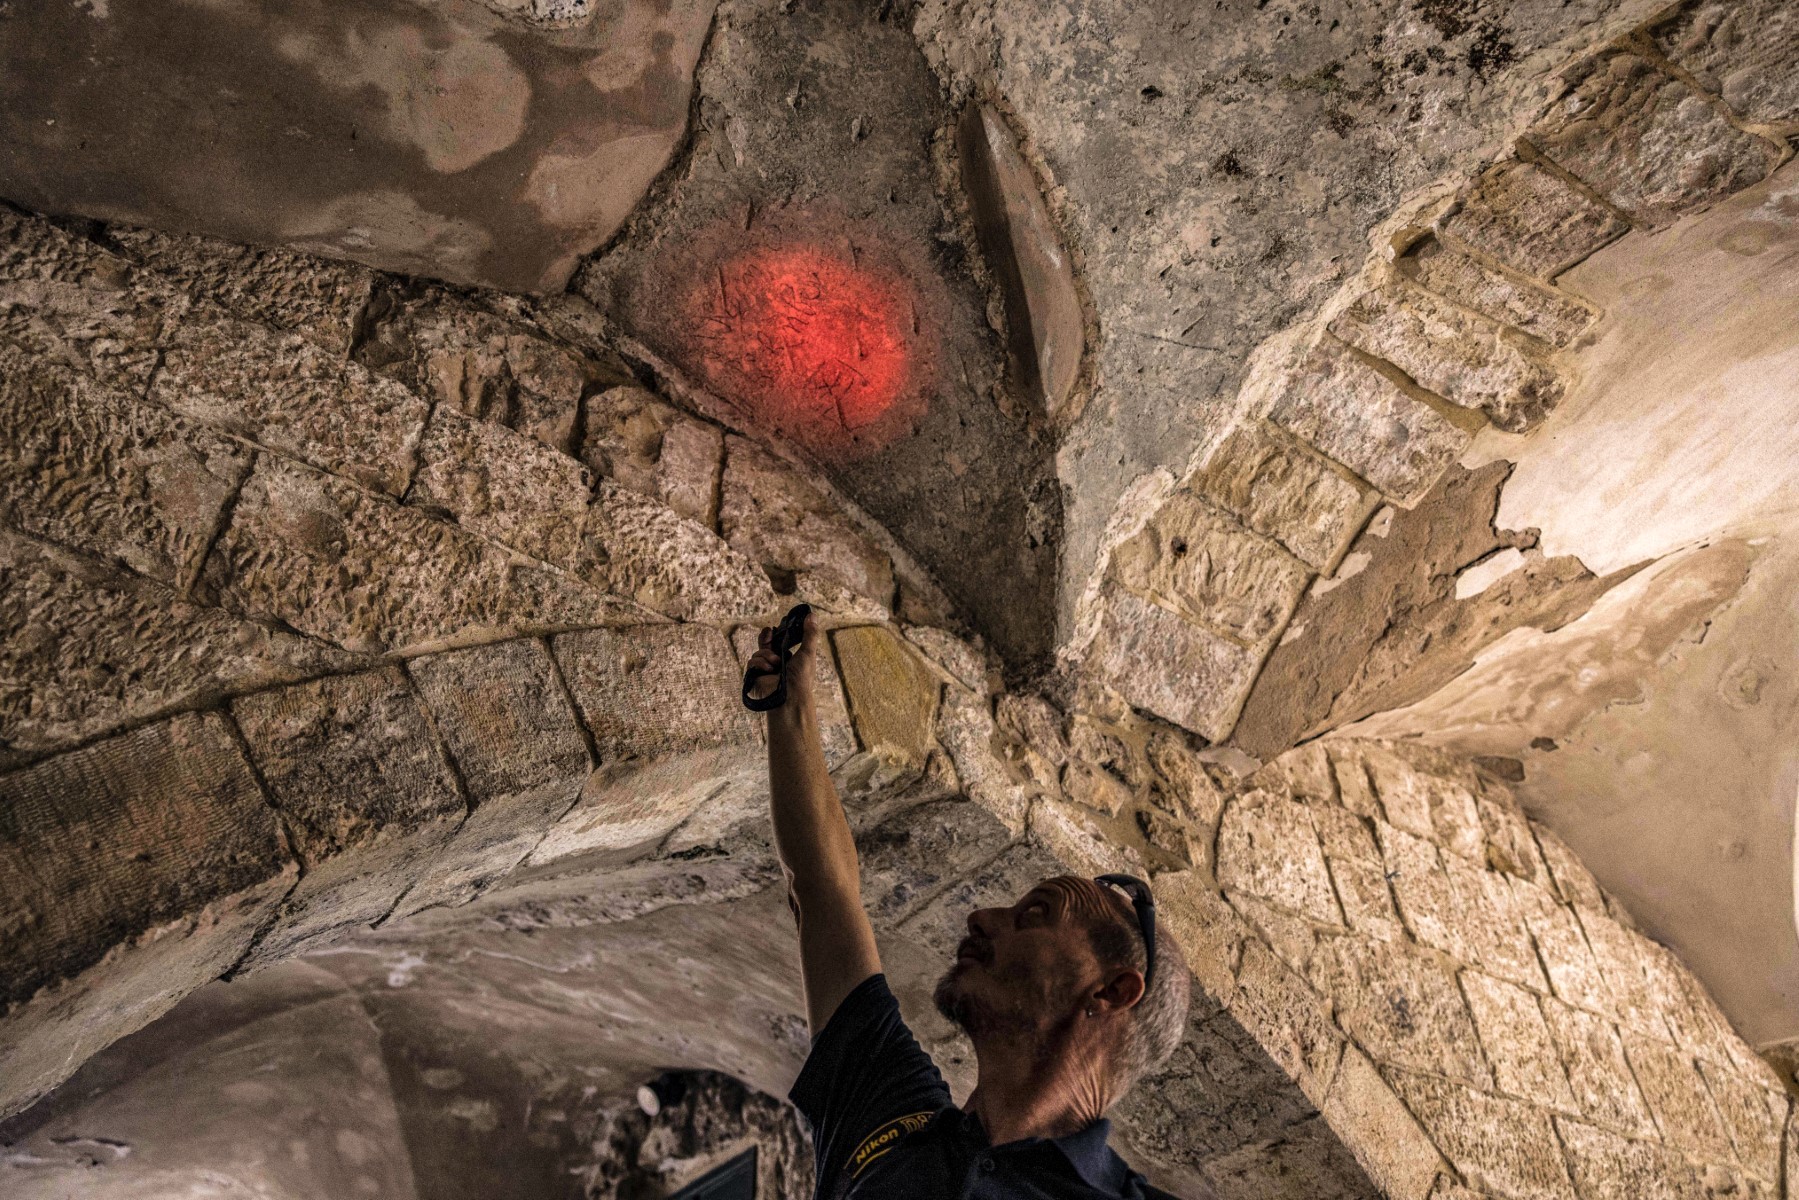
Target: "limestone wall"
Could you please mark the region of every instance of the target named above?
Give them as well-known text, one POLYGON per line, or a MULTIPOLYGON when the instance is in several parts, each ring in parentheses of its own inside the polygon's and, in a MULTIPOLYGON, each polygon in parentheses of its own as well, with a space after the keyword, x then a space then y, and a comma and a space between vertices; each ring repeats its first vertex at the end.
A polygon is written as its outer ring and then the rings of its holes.
POLYGON ((1556 286, 1558 276, 1602 247, 1637 230, 1654 231, 1760 181, 1790 157, 1799 119, 1799 36, 1784 2, 1759 0, 1741 5, 1690 3, 1664 13, 1562 68, 1549 103, 1495 163, 1464 184, 1440 187, 1395 213, 1370 235, 1374 248, 1365 265, 1314 317, 1261 344, 1238 398, 1236 423, 1219 429, 1184 470, 1141 479, 1115 509, 1101 560, 1081 599, 1076 635, 1064 652, 1093 668, 1134 705, 1219 742, 1228 736, 1307 587, 1334 571, 1349 543, 1381 505, 1415 506, 1484 428, 1520 433, 1537 425, 1565 394, 1570 366, 1564 355, 1597 316, 1581 298, 1556 286))
POLYGON ((1075 723, 1106 731, 1068 770, 1101 781, 1078 801, 1045 800, 1036 827, 1063 859, 1084 869, 1151 870, 1164 918, 1183 940, 1199 983, 1283 1068, 1384 1194, 1394 1197, 1619 1197, 1782 1196, 1791 1170, 1792 1106, 1779 1078, 1735 1033, 1701 986, 1670 951, 1642 935, 1554 834, 1527 820, 1506 788, 1445 754, 1402 743, 1335 741, 1300 748, 1240 781, 1166 731, 1122 713, 1105 720, 1076 714, 1075 723), (1134 828, 1142 834, 1133 848, 1118 832, 1134 828))

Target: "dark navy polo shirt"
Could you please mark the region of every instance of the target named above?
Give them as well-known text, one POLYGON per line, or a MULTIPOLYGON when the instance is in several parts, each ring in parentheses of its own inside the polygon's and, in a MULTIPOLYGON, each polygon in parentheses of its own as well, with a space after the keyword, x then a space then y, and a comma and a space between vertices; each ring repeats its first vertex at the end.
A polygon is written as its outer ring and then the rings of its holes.
POLYGON ((840 1005, 816 1039, 789 1097, 810 1124, 815 1141, 818 1200, 869 1200, 963 1198, 970 1200, 1150 1200, 1165 1195, 1152 1189, 1108 1146, 1109 1122, 1103 1119, 1076 1133, 1057 1139, 1032 1138, 993 1147, 977 1117, 955 1107, 941 1074, 905 1024, 884 976, 877 973, 856 987, 840 1005))

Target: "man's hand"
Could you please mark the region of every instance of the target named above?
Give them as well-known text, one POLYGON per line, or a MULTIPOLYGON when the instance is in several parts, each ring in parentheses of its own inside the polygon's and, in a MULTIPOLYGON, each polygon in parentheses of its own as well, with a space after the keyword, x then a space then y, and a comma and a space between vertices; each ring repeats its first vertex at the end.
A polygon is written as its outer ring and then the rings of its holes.
MULTIPOLYGON (((789 900, 799 925, 802 973, 809 1024, 815 1036, 853 988, 881 969, 872 929, 861 903, 858 862, 852 834, 824 759, 814 703, 814 673, 820 632, 815 614, 806 616, 801 644, 785 662, 787 703, 767 712, 771 814, 776 848, 788 883, 789 900)), ((772 646, 774 629, 763 627, 752 664, 769 669, 783 668, 772 646)), ((767 696, 777 684, 776 676, 756 680, 750 695, 767 696)))

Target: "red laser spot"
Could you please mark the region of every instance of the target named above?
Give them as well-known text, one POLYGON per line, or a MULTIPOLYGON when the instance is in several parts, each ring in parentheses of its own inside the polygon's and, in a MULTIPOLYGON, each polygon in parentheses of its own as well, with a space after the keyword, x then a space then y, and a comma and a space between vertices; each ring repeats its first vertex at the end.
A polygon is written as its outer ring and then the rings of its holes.
POLYGON ((724 261, 694 286, 689 301, 690 321, 697 334, 699 363, 715 390, 750 408, 775 430, 833 457, 854 457, 880 448, 902 431, 908 411, 915 407, 916 313, 909 291, 899 278, 810 246, 759 247, 724 261))

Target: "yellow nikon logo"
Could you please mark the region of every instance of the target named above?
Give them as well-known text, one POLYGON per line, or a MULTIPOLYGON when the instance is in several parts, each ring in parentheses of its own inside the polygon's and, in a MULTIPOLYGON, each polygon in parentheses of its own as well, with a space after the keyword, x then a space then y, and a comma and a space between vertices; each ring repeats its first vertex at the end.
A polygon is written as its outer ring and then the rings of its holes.
POLYGON ((857 1178, 867 1165, 893 1148, 903 1136, 924 1127, 935 1113, 927 1111, 902 1116, 881 1126, 862 1143, 853 1154, 849 1165, 852 1179, 857 1178))

